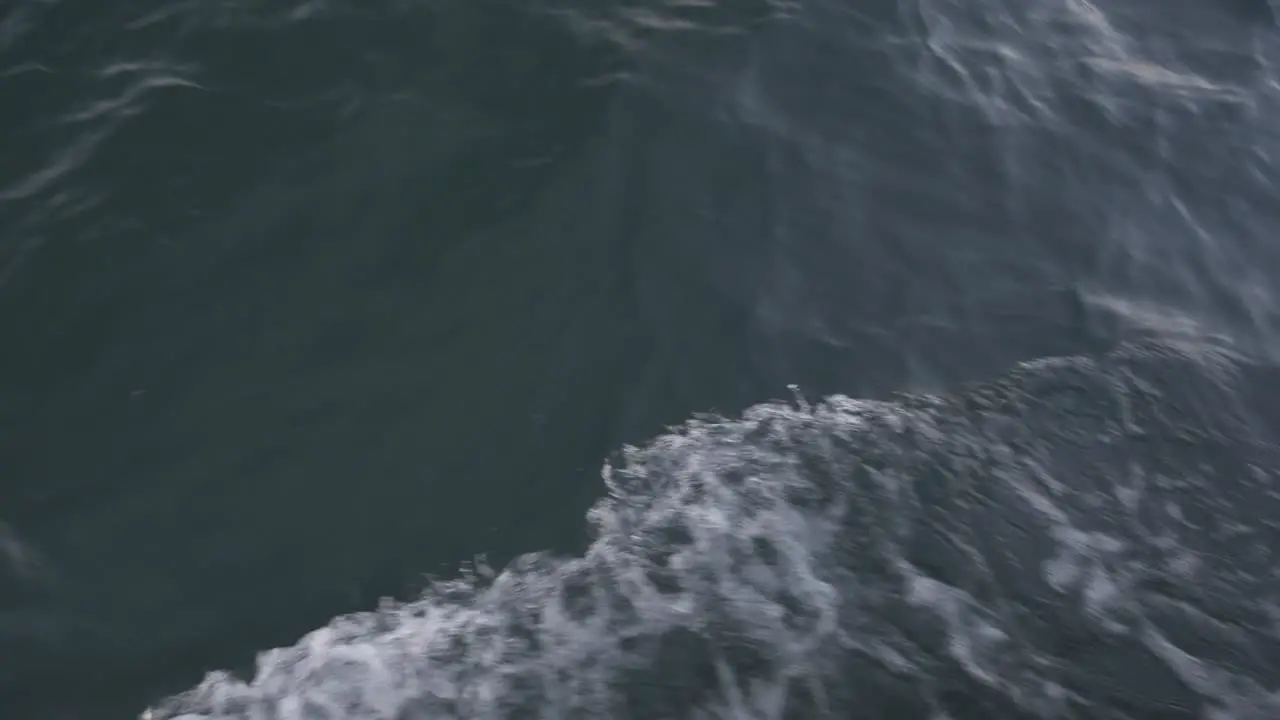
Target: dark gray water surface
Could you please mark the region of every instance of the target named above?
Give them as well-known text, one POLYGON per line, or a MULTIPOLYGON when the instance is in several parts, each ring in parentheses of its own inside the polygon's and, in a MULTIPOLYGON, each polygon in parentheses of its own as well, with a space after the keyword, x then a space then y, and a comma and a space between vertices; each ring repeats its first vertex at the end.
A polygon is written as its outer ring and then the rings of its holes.
POLYGON ((1280 377, 1276 377, 1280 130, 1280 39, 1266 2, 907 1, 589 2, 551 0, 69 3, 22 0, 0 14, 0 718, 68 720, 133 717, 151 705, 153 718, 811 717, 1276 718, 1280 710, 1280 578, 1271 559, 1280 540, 1280 377), (483 553, 490 563, 446 586, 427 587, 483 553))

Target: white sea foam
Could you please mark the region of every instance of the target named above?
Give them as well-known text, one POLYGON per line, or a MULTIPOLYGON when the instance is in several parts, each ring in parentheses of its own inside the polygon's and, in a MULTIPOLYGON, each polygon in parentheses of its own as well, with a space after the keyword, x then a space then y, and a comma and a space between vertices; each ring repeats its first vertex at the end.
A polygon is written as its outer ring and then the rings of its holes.
POLYGON ((836 717, 866 705, 961 715, 953 689, 986 694, 987 709, 1031 717, 1096 717, 1122 695, 1129 708, 1181 702, 1205 717, 1276 718, 1279 634, 1261 620, 1275 615, 1280 592, 1269 558, 1278 538, 1271 451, 1251 440, 1232 389, 1184 348, 1145 344, 1098 358, 1067 358, 1024 365, 1000 380, 945 397, 917 396, 879 403, 833 396, 819 403, 763 403, 739 418, 699 417, 641 447, 630 447, 603 472, 609 495, 588 514, 596 539, 578 559, 527 555, 496 575, 474 571, 438 585, 422 599, 336 619, 292 646, 263 653, 248 682, 220 672, 148 713, 155 719, 615 717, 836 717), (1226 412, 1213 418, 1200 415, 1206 394, 1226 412), (1125 659, 1110 671, 1093 668, 1111 655, 1125 659), (1188 618, 1205 618, 1187 635, 1188 618))

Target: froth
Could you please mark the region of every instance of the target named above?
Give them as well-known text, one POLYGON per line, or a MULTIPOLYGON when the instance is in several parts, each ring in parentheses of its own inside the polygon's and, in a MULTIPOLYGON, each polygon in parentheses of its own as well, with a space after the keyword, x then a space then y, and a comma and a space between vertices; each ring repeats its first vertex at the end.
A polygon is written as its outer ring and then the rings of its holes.
POLYGON ((1040 361, 952 396, 905 396, 889 403, 844 399, 758 405, 740 418, 699 417, 641 447, 628 447, 602 473, 609 494, 589 512, 596 539, 579 559, 526 555, 497 575, 475 571, 436 586, 420 600, 338 619, 291 647, 263 653, 251 682, 218 673, 151 712, 151 718, 212 718, 815 717, 898 711, 956 717, 1097 717, 1099 712, 1176 705, 1221 718, 1275 717, 1280 701, 1265 679, 1277 677, 1280 643, 1273 623, 1280 595, 1269 558, 1276 541, 1273 449, 1252 440, 1235 384, 1248 383, 1250 367, 1224 376, 1220 351, 1208 366, 1184 345, 1127 347, 1104 357, 1040 361), (1207 402, 1231 409, 1210 421, 1207 402))
POLYGON ((610 495, 589 513, 597 538, 583 557, 566 561, 529 554, 489 581, 477 573, 438 585, 418 602, 385 605, 376 612, 339 618, 291 647, 261 654, 256 676, 247 683, 221 673, 209 676, 198 688, 150 712, 152 718, 505 717, 519 707, 537 717, 662 716, 723 702, 730 707, 774 708, 768 714, 780 717, 789 683, 820 675, 816 662, 835 645, 838 593, 821 565, 839 524, 841 502, 837 486, 821 488, 804 464, 841 424, 859 421, 848 409, 828 403, 812 409, 772 404, 757 407, 740 420, 700 418, 642 448, 626 448, 621 461, 603 472, 610 495), (686 686, 672 694, 673 680, 686 686))

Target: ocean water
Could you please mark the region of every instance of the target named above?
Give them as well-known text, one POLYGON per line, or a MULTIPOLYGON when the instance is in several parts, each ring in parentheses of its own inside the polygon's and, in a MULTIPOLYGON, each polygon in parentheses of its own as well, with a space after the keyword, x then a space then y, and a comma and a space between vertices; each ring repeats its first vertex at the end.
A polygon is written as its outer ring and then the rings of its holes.
POLYGON ((1263 0, 739 0, 129 0, 115 3, 14 0, 0 12, 0 718, 18 720, 431 720, 453 718, 1274 720, 1280 702, 1280 10, 1263 0))

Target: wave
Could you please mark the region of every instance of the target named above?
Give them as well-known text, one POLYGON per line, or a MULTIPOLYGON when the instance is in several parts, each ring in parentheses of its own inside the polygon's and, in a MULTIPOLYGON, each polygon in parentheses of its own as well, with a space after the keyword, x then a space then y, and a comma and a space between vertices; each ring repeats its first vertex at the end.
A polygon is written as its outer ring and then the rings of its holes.
MULTIPOLYGON (((525 556, 498 572, 480 565, 413 600, 338 618, 291 646, 263 653, 249 679, 222 671, 144 713, 163 719, 611 717, 1169 717, 1272 718, 1280 716, 1280 580, 1277 576, 1276 409, 1266 407, 1276 370, 1226 341, 1195 334, 1179 315, 1108 292, 1090 300, 1158 327, 1164 337, 1125 344, 1110 353, 1049 358, 1016 366, 997 379, 944 393, 764 403, 738 417, 702 416, 621 454, 603 470, 608 494, 587 516, 595 538, 582 557, 525 556)), ((1003 162, 1016 217, 1048 214, 1117 255, 1114 286, 1186 299, 1143 273, 1217 279, 1269 343, 1274 337, 1266 257, 1271 255, 1276 46, 1256 28, 1210 33, 1230 16, 1259 24, 1262 4, 1233 0, 1234 15, 1179 1, 1159 17, 1073 0, 1036 5, 929 0, 868 3, 766 1, 737 5, 673 2, 593 4, 590 9, 544 8, 578 34, 625 51, 578 80, 682 99, 709 119, 703 137, 723 134, 723 120, 798 147, 795 164, 808 164, 831 187, 796 191, 778 202, 777 222, 831 213, 834 240, 855 234, 906 243, 844 216, 888 207, 891 194, 929 204, 953 246, 977 252, 949 216, 976 217, 954 187, 986 182, 941 160, 907 172, 894 154, 908 144, 970 168, 1003 162), (949 120, 954 130, 891 141, 908 109, 949 120), (676 44, 676 39, 742 37, 764 18, 783 18, 746 48, 676 44), (1088 192, 1060 201, 1063 175, 1088 192), (1245 188, 1226 194, 1220 179, 1244 177, 1245 188), (798 61, 765 63, 785 51, 798 61)), ((217 74, 171 60, 170 26, 276 29, 348 4, 300 3, 287 8, 251 3, 178 5, 122 18, 125 28, 159 34, 158 49, 91 67, 95 93, 44 110, 78 138, 16 165, 24 174, 0 186, 0 201, 22 206, 21 229, 99 207, 101 194, 54 194, 113 137, 120 148, 144 98, 206 100, 217 74)), ((800 324, 834 344, 855 345, 848 302, 821 303, 817 275, 797 270, 762 305, 775 325, 800 324)), ((965 287, 984 290, 1010 252, 1003 224, 979 269, 961 269, 965 287)), ((678 125, 666 150, 678 178, 690 173, 689 127, 678 125)), ((813 251, 832 288, 853 285, 840 256, 813 251)), ((470 105, 489 109, 490 83, 457 88, 470 105)), ((0 28, 0 51, 28 37, 16 21, 0 28)), ((316 94, 324 107, 363 102, 362 95, 316 94)), ((48 69, 23 64, 9 82, 40 80, 48 69)), ((608 140, 662 159, 653 146, 606 133, 608 140)), ((923 232, 919 258, 940 254, 936 233, 923 232)), ((884 224, 915 218, 915 209, 894 208, 884 224)), ((396 76, 387 97, 418 81, 396 76)), ((314 94, 288 85, 290 105, 314 94)), ((1034 305, 1020 294, 991 306, 1034 305)), ((867 262, 867 274, 889 277, 882 264, 867 262)))
POLYGON ((1272 555, 1280 543, 1275 438, 1280 416, 1252 399, 1277 379, 1273 368, 1250 361, 1219 342, 1181 339, 1128 343, 1106 354, 1045 359, 1019 365, 1002 377, 945 395, 905 395, 879 402, 840 397, 760 404, 736 418, 700 416, 605 465, 607 495, 588 513, 595 540, 580 558, 527 555, 496 575, 481 564, 458 579, 438 583, 419 600, 337 618, 293 645, 261 654, 252 680, 221 673, 144 713, 151 720, 299 718, 614 718, 985 717, 1127 717, 1179 710, 1199 717, 1270 718, 1280 709, 1280 586, 1272 555))

